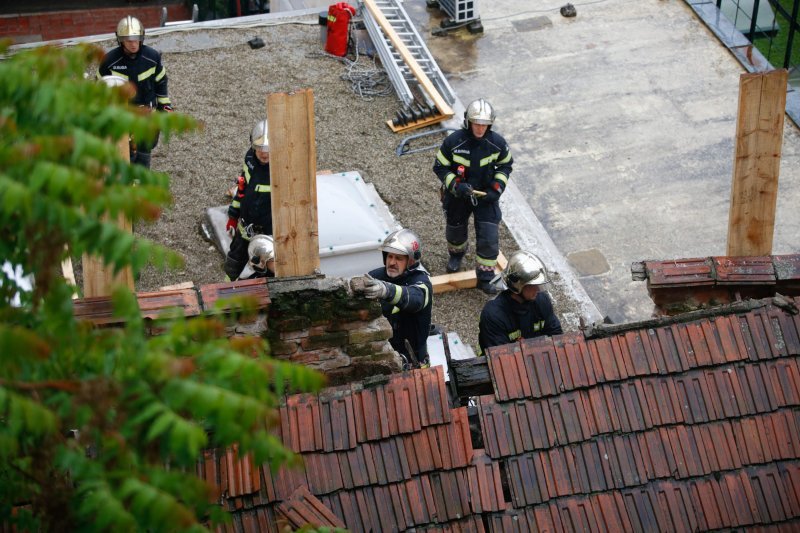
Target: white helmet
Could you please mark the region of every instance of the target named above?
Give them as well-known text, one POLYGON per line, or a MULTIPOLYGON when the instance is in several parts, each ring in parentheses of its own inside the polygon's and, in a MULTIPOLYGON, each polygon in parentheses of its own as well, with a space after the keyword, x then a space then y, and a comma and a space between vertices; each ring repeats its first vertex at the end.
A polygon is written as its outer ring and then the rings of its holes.
POLYGON ((385 265, 386 259, 386 254, 391 253, 408 256, 409 260, 407 266, 407 271, 416 268, 420 261, 422 253, 420 239, 413 231, 406 229, 402 229, 394 232, 387 236, 381 247, 385 265))
POLYGON ((468 130, 470 121, 472 123, 491 126, 496 118, 496 115, 493 107, 487 100, 480 98, 470 103, 467 107, 464 114, 464 128, 468 130))
POLYGON ((263 234, 259 234, 252 237, 248 245, 248 255, 250 259, 250 264, 256 272, 264 272, 268 270, 268 263, 275 260, 274 245, 273 237, 263 234))
POLYGON ((145 30, 142 24, 136 17, 131 16, 127 16, 120 20, 117 26, 116 31, 117 42, 121 47, 123 41, 137 40, 141 43, 143 43, 145 35, 145 30))
POLYGON ((126 85, 129 82, 124 78, 113 74, 111 75, 106 75, 101 77, 101 81, 102 81, 109 87, 118 87, 126 85))
POLYGON ((512 254, 505 269, 502 272, 501 276, 506 286, 514 293, 519 294, 525 285, 542 285, 549 282, 547 271, 542 261, 535 254, 525 251, 517 251, 512 254))
POLYGON ((260 120, 254 127, 251 132, 250 139, 253 149, 263 151, 269 152, 268 127, 267 120, 260 120))

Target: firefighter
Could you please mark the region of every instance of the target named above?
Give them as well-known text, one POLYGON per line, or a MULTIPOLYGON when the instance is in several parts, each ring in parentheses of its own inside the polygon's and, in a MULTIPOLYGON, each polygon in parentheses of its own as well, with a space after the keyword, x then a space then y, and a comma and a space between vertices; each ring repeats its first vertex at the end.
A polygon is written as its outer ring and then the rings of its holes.
POLYGON ((248 243, 253 235, 273 235, 272 220, 270 174, 270 155, 267 120, 261 120, 253 128, 250 137, 251 146, 245 155, 243 169, 237 180, 237 187, 228 210, 228 220, 225 228, 233 237, 224 267, 228 281, 236 281, 248 262, 248 243))
POLYGON ((254 273, 249 278, 253 278, 274 277, 275 267, 275 258, 273 237, 267 235, 259 234, 252 237, 249 242, 247 250, 250 263, 254 273))
POLYGON ((490 347, 514 342, 521 338, 527 339, 545 335, 549 336, 563 333, 561 324, 553 309, 552 303, 547 293, 540 290, 543 285, 549 282, 547 271, 541 260, 535 254, 525 251, 516 251, 510 258, 506 268, 500 276, 507 288, 496 297, 486 303, 481 313, 479 324, 479 342, 482 354, 490 347))
POLYGON ((415 233, 407 229, 401 229, 390 234, 384 241, 380 249, 383 255, 384 266, 373 270, 365 277, 351 279, 351 287, 354 293, 380 301, 382 312, 392 326, 393 335, 390 340, 391 346, 413 365, 415 360, 421 365, 428 365, 427 339, 431 329, 433 291, 429 274, 420 262, 422 254, 420 240, 415 233))
MULTIPOLYGON (((98 70, 97 78, 112 75, 122 78, 136 85, 136 94, 131 102, 135 105, 166 112, 174 111, 169 97, 166 71, 162 64, 160 52, 143 44, 145 35, 144 27, 138 19, 132 16, 126 16, 117 24, 116 37, 119 46, 108 52, 103 59, 98 70)), ((158 134, 155 139, 150 143, 132 141, 131 162, 150 168, 151 152, 158 142, 158 134)))
POLYGON ((499 226, 502 216, 498 200, 506 187, 511 173, 513 160, 508 146, 504 138, 491 129, 497 115, 489 102, 481 98, 470 103, 466 108, 462 129, 454 132, 445 139, 437 154, 433 169, 442 183, 442 204, 446 219, 446 239, 448 243, 449 258, 446 269, 450 273, 458 271, 467 248, 469 217, 474 214, 476 246, 476 275, 479 288, 487 294, 495 294, 500 291, 491 283, 499 252, 499 226))

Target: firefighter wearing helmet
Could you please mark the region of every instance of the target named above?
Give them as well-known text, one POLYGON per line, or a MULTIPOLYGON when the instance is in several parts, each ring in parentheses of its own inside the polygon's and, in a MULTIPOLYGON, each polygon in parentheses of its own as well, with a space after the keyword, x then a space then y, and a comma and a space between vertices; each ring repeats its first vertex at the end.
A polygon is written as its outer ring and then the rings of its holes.
POLYGON ((275 268, 274 264, 275 260, 274 243, 272 236, 260 234, 252 237, 249 242, 248 247, 248 253, 250 265, 255 273, 250 277, 256 278, 267 277, 274 277, 275 268))
POLYGON ((393 348, 408 360, 424 364, 428 363, 427 340, 431 327, 433 291, 429 274, 421 264, 422 250, 419 238, 412 230, 402 229, 390 234, 383 242, 380 249, 382 253, 384 266, 370 271, 367 276, 351 279, 351 287, 354 293, 380 302, 383 314, 391 324, 393 333, 390 342, 393 348))
POLYGON ((495 298, 486 303, 481 313, 479 324, 479 342, 482 354, 489 347, 511 343, 523 338, 527 339, 545 335, 557 335, 563 332, 559 319, 554 312, 551 300, 546 292, 541 291, 541 287, 549 282, 548 273, 542 261, 535 254, 525 251, 518 251, 510 256, 506 269, 500 275, 507 288, 495 298))
POLYGON ((476 273, 479 288, 487 294, 497 294, 497 290, 491 282, 499 253, 499 224, 502 219, 499 200, 507 185, 512 169, 513 160, 508 145, 503 137, 492 129, 496 116, 494 108, 487 100, 480 98, 470 103, 466 108, 462 129, 454 132, 446 138, 437 153, 433 169, 442 184, 441 198, 446 220, 446 238, 448 245, 449 258, 446 269, 450 273, 460 270, 462 261, 468 246, 468 225, 470 217, 474 216, 476 248, 476 273))
MULTIPOLYGON (((133 105, 169 112, 173 110, 168 93, 168 83, 166 71, 162 64, 160 52, 144 44, 145 30, 141 22, 133 16, 126 16, 117 24, 116 35, 118 46, 107 53, 100 64, 97 75, 99 79, 113 75, 134 84, 136 88, 136 93, 132 101, 133 105)), ((158 142, 158 136, 152 140, 132 140, 131 162, 150 168, 151 152, 158 142)))
POLYGON ((248 243, 253 235, 273 235, 271 202, 270 155, 267 120, 259 120, 250 132, 250 146, 245 155, 242 170, 236 181, 236 189, 228 209, 228 220, 225 228, 232 237, 232 242, 225 261, 224 269, 229 281, 237 280, 250 258, 248 254, 248 243))

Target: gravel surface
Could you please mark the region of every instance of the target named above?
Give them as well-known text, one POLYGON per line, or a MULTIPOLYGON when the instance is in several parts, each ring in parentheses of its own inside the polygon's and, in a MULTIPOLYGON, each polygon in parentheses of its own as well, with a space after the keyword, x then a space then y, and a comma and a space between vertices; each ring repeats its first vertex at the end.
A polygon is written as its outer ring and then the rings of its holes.
MULTIPOLYGON (((170 174, 174 202, 156 223, 136 226, 135 232, 179 252, 185 258, 184 268, 173 271, 145 270, 137 281, 137 291, 155 290, 160 287, 192 280, 197 285, 224 281, 223 256, 201 236, 199 229, 206 208, 229 203, 225 190, 233 185, 249 143, 249 130, 265 113, 267 93, 311 88, 314 92, 318 167, 336 172, 357 171, 376 188, 400 224, 417 232, 423 242, 423 263, 432 275, 444 274, 447 257, 443 215, 439 204, 439 182, 432 170, 434 149, 398 157, 394 150, 406 134, 394 134, 385 124, 401 106, 395 95, 366 100, 353 93, 350 82, 340 79, 346 71, 344 63, 321 53, 319 28, 314 17, 299 20, 315 24, 293 24, 171 33, 146 39, 146 43, 162 51, 169 78, 170 95, 177 111, 195 116, 205 124, 202 131, 163 142, 153 151, 152 169, 170 174), (266 47, 252 50, 246 42, 256 36, 263 38, 266 47)), ((478 316, 488 297, 474 288, 435 296, 433 321, 448 331, 456 331, 464 342, 477 347, 478 316)), ((559 314, 576 312, 577 305, 564 296, 557 279, 549 288, 559 314)), ((518 248, 506 228, 501 226, 501 249, 506 256, 518 248)), ((464 261, 465 268, 474 266, 474 231, 470 229, 470 251, 464 261)), ((438 135, 419 145, 439 143, 443 137, 438 135)), ((358 64, 371 64, 371 60, 361 57, 358 64)), ((100 45, 107 49, 114 43, 105 42, 100 45)))

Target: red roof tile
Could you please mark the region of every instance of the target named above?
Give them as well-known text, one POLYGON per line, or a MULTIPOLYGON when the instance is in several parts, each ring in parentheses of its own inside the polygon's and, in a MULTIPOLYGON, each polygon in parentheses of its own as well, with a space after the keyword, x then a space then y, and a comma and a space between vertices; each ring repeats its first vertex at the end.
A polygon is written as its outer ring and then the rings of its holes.
POLYGON ((277 506, 277 511, 287 520, 288 524, 295 528, 298 528, 309 525, 315 527, 336 527, 345 528, 344 523, 329 509, 304 486, 297 489, 289 498, 277 506))

